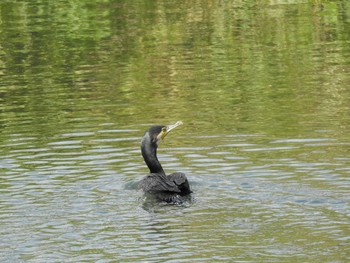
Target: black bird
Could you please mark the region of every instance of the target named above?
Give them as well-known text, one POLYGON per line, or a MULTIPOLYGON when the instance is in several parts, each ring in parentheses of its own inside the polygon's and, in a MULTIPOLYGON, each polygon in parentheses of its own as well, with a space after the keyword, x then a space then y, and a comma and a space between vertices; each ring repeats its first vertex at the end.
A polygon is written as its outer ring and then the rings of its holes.
POLYGON ((140 181, 139 186, 146 194, 151 194, 159 201, 164 201, 168 203, 182 203, 191 192, 188 181, 184 173, 173 173, 169 175, 166 175, 157 157, 157 152, 158 142, 165 138, 168 133, 175 128, 183 124, 180 120, 174 124, 166 126, 154 126, 147 130, 144 135, 141 142, 141 150, 143 158, 149 169, 150 173, 140 181))

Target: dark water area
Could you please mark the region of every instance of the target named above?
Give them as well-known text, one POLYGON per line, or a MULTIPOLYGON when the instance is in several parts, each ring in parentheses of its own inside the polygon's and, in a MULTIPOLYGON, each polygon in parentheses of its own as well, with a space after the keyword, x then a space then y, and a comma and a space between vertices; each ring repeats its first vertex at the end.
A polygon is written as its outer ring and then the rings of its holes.
POLYGON ((253 1, 122 1, 105 0, 82 1, 1 1, 0 9, 0 262, 350 262, 350 3, 346 1, 299 0, 253 1), (166 137, 159 147, 158 154, 165 171, 171 173, 177 171, 186 173, 194 192, 190 200, 182 205, 170 205, 146 201, 134 185, 148 173, 140 152, 140 141, 144 131, 154 124, 171 124, 179 120, 185 123, 166 137))

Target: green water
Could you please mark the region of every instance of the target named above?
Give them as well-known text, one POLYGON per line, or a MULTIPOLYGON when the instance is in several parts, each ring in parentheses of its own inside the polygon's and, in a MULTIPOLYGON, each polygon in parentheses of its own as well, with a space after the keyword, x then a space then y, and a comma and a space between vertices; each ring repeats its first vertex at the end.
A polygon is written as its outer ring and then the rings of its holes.
POLYGON ((119 1, 107 0, 4 1, 0 5, 0 262, 350 262, 350 1, 295 0, 228 1, 119 1), (169 124, 182 120, 184 125, 172 132, 160 146, 159 157, 166 172, 181 171, 186 173, 194 192, 192 201, 182 206, 146 203, 141 193, 132 186, 148 172, 140 154, 140 139, 146 129, 153 124, 169 124))

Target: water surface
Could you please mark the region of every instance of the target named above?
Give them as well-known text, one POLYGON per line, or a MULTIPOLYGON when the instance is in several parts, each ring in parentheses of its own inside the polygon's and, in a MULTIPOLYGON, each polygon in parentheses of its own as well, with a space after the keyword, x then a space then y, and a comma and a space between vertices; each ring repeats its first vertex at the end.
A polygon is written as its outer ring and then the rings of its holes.
POLYGON ((0 7, 0 262, 348 262, 350 258, 350 134, 350 6, 348 1, 94 1, 87 2, 62 0, 48 3, 36 1, 2 1, 0 7), (148 172, 140 153, 140 139, 146 129, 155 124, 169 124, 181 119, 185 124, 171 133, 159 147, 159 157, 167 173, 181 171, 186 173, 194 192, 191 202, 176 206, 145 202, 142 194, 133 187, 148 172))

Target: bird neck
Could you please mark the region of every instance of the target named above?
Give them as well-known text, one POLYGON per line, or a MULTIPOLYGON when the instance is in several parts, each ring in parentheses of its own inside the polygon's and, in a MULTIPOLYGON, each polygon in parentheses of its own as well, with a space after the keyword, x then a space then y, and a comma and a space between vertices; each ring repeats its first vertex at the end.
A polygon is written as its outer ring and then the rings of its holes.
POLYGON ((141 150, 144 160, 148 167, 150 171, 150 173, 158 173, 165 174, 163 169, 157 157, 157 145, 156 143, 151 141, 150 137, 146 134, 143 138, 141 144, 141 150))

